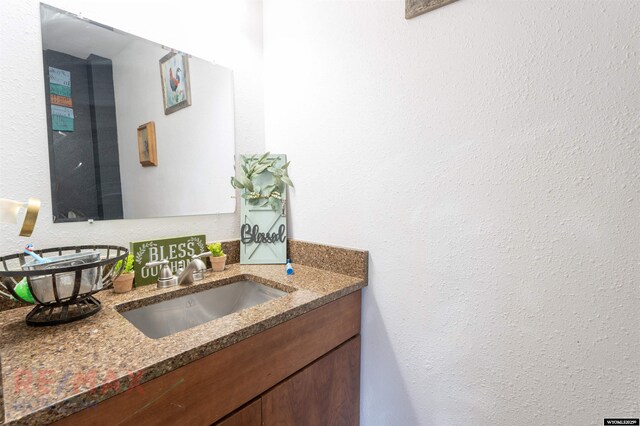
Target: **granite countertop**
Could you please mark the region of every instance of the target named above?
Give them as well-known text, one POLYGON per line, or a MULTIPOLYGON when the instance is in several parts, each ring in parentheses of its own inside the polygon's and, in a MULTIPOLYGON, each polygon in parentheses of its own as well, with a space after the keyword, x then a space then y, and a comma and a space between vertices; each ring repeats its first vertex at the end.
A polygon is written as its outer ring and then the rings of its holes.
POLYGON ((290 247, 292 260, 300 259, 300 263, 293 263, 295 275, 287 276, 282 265, 247 265, 229 264, 223 272, 207 272, 204 279, 191 285, 162 289, 149 285, 124 294, 117 294, 109 289, 95 295, 102 303, 103 309, 95 315, 72 323, 50 327, 29 327, 24 320, 30 308, 26 307, 0 312, 0 345, 2 392, 5 422, 16 424, 40 424, 57 420, 161 375, 357 290, 367 285, 367 252, 322 246, 292 240, 290 247), (158 339, 148 338, 117 312, 237 281, 248 279, 283 290, 287 295, 169 336, 158 339), (313 256, 315 250, 321 257, 313 256))

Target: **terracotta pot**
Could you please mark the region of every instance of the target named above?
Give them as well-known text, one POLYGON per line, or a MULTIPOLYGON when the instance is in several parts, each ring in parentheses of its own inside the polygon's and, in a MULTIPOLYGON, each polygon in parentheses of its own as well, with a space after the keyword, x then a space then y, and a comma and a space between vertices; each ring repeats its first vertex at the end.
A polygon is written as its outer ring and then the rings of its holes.
POLYGON ((212 264, 212 270, 216 272, 220 272, 224 270, 226 262, 227 255, 225 254, 226 255, 216 257, 210 256, 211 266, 212 264))
POLYGON ((132 290, 133 283, 135 275, 134 273, 130 273, 124 274, 124 273, 114 280, 113 287, 115 293, 124 293, 128 292, 132 290))

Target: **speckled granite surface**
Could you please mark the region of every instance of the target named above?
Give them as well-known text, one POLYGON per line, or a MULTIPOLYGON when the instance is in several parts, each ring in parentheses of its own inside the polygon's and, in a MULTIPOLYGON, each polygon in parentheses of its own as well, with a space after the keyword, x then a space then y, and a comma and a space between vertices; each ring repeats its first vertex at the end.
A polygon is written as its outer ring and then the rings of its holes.
POLYGON ((227 264, 232 264, 240 262, 240 241, 237 239, 234 240, 220 241, 224 252, 227 256, 227 264))
POLYGON ((359 250, 295 240, 288 240, 288 245, 287 249, 288 255, 292 262, 316 268, 328 270, 349 276, 367 279, 368 275, 368 252, 359 250))
MULTIPOLYGON (((326 247, 318 253, 337 255, 340 259, 339 273, 294 262, 295 275, 286 276, 283 265, 250 265, 228 264, 225 271, 217 273, 208 272, 205 279, 190 286, 159 290, 153 285, 140 288, 128 293, 118 295, 109 290, 96 294, 104 308, 96 315, 74 323, 52 327, 36 328, 27 326, 23 320, 30 308, 20 308, 0 313, 0 346, 5 422, 15 424, 39 424, 51 422, 80 410, 177 368, 366 286, 367 252, 326 247), (195 292, 248 278, 284 290, 288 295, 160 339, 147 338, 117 312, 189 293, 195 292)), ((293 254, 308 263, 305 250, 318 249, 314 244, 305 243, 293 248, 293 254)))
POLYGON ((0 312, 3 311, 17 308, 25 306, 29 306, 28 304, 16 301, 10 300, 6 298, 0 298, 0 312))

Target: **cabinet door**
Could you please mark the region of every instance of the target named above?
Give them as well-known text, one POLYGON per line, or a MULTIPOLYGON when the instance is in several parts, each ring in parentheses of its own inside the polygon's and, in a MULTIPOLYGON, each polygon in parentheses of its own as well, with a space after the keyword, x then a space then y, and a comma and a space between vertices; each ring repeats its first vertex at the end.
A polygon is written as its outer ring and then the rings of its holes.
POLYGON ((215 424, 215 426, 261 426, 261 401, 259 397, 258 399, 229 416, 215 424))
POLYGON ((359 334, 263 395, 262 400, 262 422, 263 426, 281 425, 359 425, 360 340, 359 334))

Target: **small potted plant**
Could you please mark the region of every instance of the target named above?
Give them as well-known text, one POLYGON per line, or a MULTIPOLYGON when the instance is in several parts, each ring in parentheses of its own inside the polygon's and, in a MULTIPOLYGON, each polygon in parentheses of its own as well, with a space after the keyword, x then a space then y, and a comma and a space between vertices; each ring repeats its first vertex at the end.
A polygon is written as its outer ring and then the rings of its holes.
POLYGON ((211 254, 210 259, 213 272, 214 271, 219 272, 224 270, 227 257, 222 248, 221 243, 217 242, 216 243, 212 243, 207 246, 211 254))
POLYGON ((114 288, 114 292, 119 293, 125 293, 132 290, 133 283, 135 274, 133 270, 134 268, 134 257, 131 253, 124 260, 124 264, 122 260, 118 261, 115 267, 116 271, 122 268, 122 273, 115 279, 113 284, 114 288))

